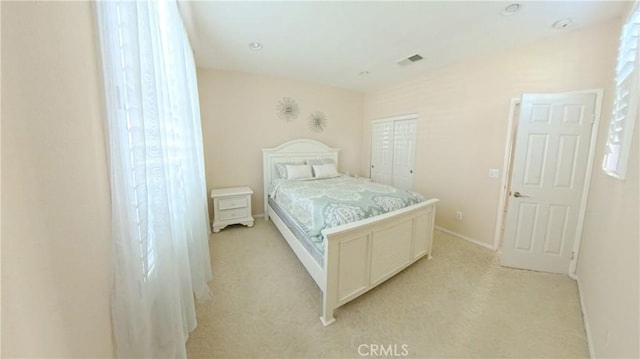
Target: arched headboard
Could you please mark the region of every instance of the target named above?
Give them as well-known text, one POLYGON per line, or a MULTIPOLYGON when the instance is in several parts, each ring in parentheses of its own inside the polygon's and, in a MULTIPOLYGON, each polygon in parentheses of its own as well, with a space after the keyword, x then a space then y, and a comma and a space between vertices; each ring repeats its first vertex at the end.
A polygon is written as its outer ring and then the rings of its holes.
POLYGON ((268 197, 278 183, 282 181, 279 177, 275 167, 275 163, 292 162, 303 162, 307 160, 318 159, 332 159, 336 164, 336 169, 338 166, 338 155, 339 149, 330 147, 323 143, 315 140, 307 139, 296 139, 284 143, 274 148, 262 149, 263 155, 264 210, 267 218, 268 197))

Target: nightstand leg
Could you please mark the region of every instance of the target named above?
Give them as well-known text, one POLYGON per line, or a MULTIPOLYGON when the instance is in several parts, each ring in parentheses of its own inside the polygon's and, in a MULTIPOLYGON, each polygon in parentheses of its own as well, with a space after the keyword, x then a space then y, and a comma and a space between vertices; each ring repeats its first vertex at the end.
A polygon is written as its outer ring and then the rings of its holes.
POLYGON ((242 224, 248 227, 253 227, 254 225, 254 221, 249 221, 247 222, 243 222, 242 224))
POLYGON ((219 227, 215 226, 213 228, 213 233, 217 233, 219 232, 227 226, 223 226, 219 227))

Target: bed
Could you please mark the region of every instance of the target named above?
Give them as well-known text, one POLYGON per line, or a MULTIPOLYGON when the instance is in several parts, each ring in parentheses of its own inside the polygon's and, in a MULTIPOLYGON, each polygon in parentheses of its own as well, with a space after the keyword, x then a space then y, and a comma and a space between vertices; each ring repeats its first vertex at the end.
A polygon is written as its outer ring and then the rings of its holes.
MULTIPOLYGON (((326 326, 335 321, 334 310, 370 290, 423 257, 431 258, 431 252, 437 199, 404 200, 408 206, 382 214, 348 223, 342 219, 337 220, 327 217, 327 226, 302 223, 287 211, 291 209, 287 202, 275 200, 287 195, 283 188, 289 186, 300 192, 316 191, 312 182, 323 183, 324 187, 334 188, 337 182, 363 189, 379 191, 381 187, 374 183, 366 184, 367 180, 342 176, 333 176, 320 180, 298 181, 293 185, 287 184, 280 170, 286 164, 333 163, 337 169, 339 150, 314 140, 298 139, 286 142, 274 148, 263 149, 264 209, 265 219, 272 221, 323 293, 322 323, 326 326)), ((289 202, 299 201, 290 198, 289 202)), ((313 222, 322 220, 318 218, 313 222)))

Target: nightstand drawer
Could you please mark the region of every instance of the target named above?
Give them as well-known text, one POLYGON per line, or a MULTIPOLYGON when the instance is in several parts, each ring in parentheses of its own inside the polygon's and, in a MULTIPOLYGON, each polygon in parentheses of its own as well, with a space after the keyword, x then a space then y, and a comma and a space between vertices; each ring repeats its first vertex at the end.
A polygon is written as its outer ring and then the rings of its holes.
POLYGON ((221 210, 219 213, 220 218, 219 219, 224 221, 233 219, 246 217, 249 216, 249 215, 246 208, 239 208, 235 209, 221 210))
POLYGON ((235 198, 219 199, 218 201, 219 209, 221 210, 225 210, 237 208, 242 208, 247 207, 248 203, 246 202, 248 202, 246 197, 237 197, 235 198))

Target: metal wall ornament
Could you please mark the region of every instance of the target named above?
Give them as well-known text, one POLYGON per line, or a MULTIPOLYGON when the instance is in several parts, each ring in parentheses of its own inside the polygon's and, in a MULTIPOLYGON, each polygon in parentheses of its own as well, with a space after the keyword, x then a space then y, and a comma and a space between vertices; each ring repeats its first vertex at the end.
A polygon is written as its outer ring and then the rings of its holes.
POLYGON ((287 97, 282 97, 284 98, 280 99, 276 107, 276 112, 278 117, 283 120, 288 122, 292 121, 298 117, 299 113, 299 107, 295 100, 291 98, 287 97))
POLYGON ((327 125, 327 121, 326 117, 324 113, 320 111, 316 111, 312 113, 311 113, 308 120, 309 122, 309 127, 311 131, 315 133, 319 133, 322 132, 327 125))

